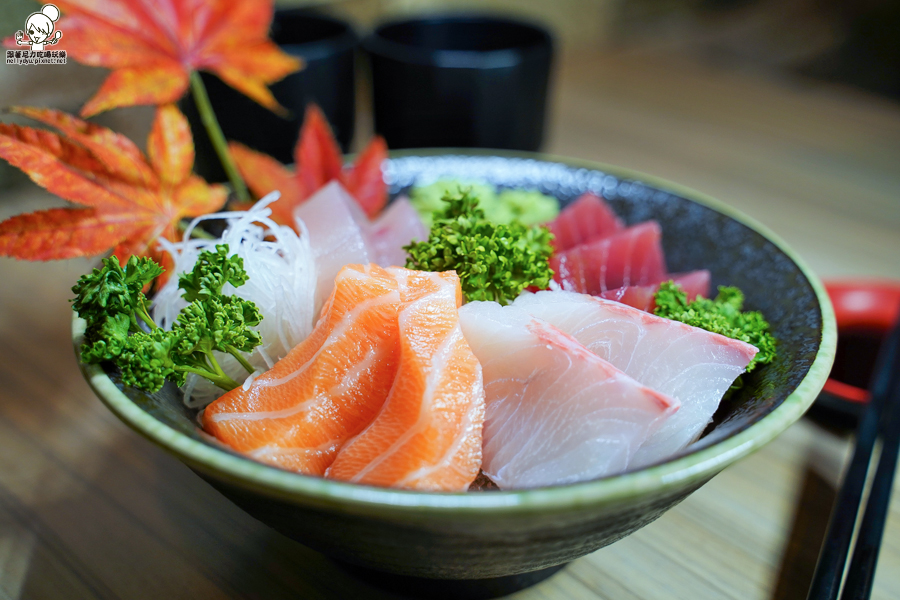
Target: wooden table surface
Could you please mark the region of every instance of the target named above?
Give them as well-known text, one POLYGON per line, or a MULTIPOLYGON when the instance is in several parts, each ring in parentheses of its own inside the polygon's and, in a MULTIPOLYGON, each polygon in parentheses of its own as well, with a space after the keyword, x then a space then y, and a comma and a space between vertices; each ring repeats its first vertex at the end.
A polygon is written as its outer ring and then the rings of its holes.
MULTIPOLYGON (((85 260, 36 265, 0 259, 0 598, 394 598, 350 578, 323 557, 283 537, 243 514, 177 461, 121 425, 92 394, 76 368, 69 337, 69 288, 90 263, 85 260)), ((789 242, 821 277, 873 275, 900 279, 900 105, 841 88, 724 71, 659 56, 582 54, 563 60, 555 84, 548 151, 616 164, 664 177, 716 196, 761 221, 789 242)), ((578 560, 545 582, 512 596, 517 599, 558 598, 648 599, 803 599, 805 595, 834 492, 850 444, 804 419, 763 450, 731 467, 656 522, 620 542, 578 560)), ((900 496, 895 495, 876 579, 874 598, 900 598, 900 496)), ((30 186, 0 197, 0 217, 59 203, 30 186)))

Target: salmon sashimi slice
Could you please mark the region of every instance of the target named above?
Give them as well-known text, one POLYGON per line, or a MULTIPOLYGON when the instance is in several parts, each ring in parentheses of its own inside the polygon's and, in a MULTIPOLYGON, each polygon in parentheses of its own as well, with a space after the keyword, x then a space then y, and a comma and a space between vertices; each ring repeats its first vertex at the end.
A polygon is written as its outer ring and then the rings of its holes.
POLYGON ((348 265, 337 274, 334 289, 313 332, 272 368, 248 385, 231 390, 207 407, 202 416, 203 429, 229 446, 263 462, 306 474, 322 475, 346 441, 360 432, 376 417, 393 385, 399 359, 398 312, 402 305, 396 277, 376 265, 348 265))
POLYGON ((679 408, 677 400, 643 386, 605 360, 593 354, 571 336, 513 306, 502 307, 495 302, 470 302, 459 310, 462 331, 483 368, 486 407, 482 470, 502 489, 558 485, 616 474, 628 468, 632 456, 645 439, 679 408))
POLYGON ((421 271, 397 267, 390 267, 385 270, 397 279, 401 302, 409 303, 435 293, 447 286, 455 290, 455 305, 458 309, 462 304, 462 295, 460 281, 455 271, 435 272, 421 271))
POLYGON ((580 244, 608 236, 624 229, 623 223, 615 214, 606 202, 598 195, 588 192, 583 194, 563 209, 554 221, 546 225, 554 235, 553 244, 554 248, 559 251, 570 249, 580 244))
POLYGON ((644 285, 661 281, 667 272, 661 244, 661 228, 656 221, 648 221, 617 232, 608 237, 585 243, 554 254, 549 261, 554 273, 554 278, 565 290, 596 295, 611 289, 635 285, 644 285))
POLYGON ((544 291, 519 296, 512 305, 565 331, 598 356, 608 361, 642 384, 679 400, 681 409, 641 445, 632 462, 632 467, 639 467, 663 460, 684 448, 700 436, 717 409, 724 394, 757 353, 757 348, 749 344, 679 322, 659 317, 614 301, 565 291, 544 291))
POLYGON ((364 484, 433 491, 465 491, 477 476, 482 462, 482 426, 484 418, 484 393, 481 368, 461 332, 458 313, 461 297, 460 283, 455 273, 431 273, 391 269, 400 279, 401 296, 410 299, 399 314, 400 360, 396 380, 379 414, 367 428, 343 447, 326 473, 326 477, 364 484))
POLYGON ((709 298, 710 281, 711 273, 707 270, 698 270, 686 273, 666 275, 662 281, 647 285, 626 286, 600 293, 599 297, 618 302, 648 312, 653 312, 655 308, 655 295, 663 281, 671 281, 680 286, 687 296, 688 301, 693 301, 699 295, 709 298))

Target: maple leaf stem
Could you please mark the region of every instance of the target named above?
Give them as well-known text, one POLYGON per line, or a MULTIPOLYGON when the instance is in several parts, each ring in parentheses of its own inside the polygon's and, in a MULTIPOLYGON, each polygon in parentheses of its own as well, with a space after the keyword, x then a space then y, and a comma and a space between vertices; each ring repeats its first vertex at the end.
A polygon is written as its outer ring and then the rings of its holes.
POLYGON ((190 77, 191 91, 200 116, 212 144, 220 160, 230 182, 239 201, 248 203, 251 199, 245 183, 234 163, 229 152, 226 140, 214 112, 205 87, 198 71, 192 71, 190 77))
MULTIPOLYGON (((191 232, 191 238, 195 239, 216 240, 220 238, 204 230, 199 227, 195 227, 191 232)), ((182 220, 177 225, 178 232, 182 234, 187 230, 189 223, 188 221, 182 220)))

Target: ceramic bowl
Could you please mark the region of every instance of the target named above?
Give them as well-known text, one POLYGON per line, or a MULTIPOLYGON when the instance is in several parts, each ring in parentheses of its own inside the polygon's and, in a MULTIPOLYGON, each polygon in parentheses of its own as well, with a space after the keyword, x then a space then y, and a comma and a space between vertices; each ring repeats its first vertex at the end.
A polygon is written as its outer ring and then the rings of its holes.
MULTIPOLYGON (((657 465, 593 481, 540 489, 454 493, 426 493, 361 486, 300 475, 258 463, 213 444, 196 428, 193 414, 184 407, 173 386, 151 395, 123 387, 117 374, 95 365, 81 365, 85 376, 101 400, 129 426, 181 460, 242 509, 278 531, 335 559, 391 573, 431 578, 481 579, 534 571, 565 563, 609 544, 650 523, 728 466, 773 439, 804 414, 823 386, 834 358, 836 332, 831 306, 821 283, 792 251, 771 232, 722 203, 680 186, 620 168, 542 155, 508 153, 491 155, 460 151, 416 152, 415 156, 396 152, 384 167, 392 195, 441 177, 488 180, 499 186, 536 188, 566 203, 588 189, 603 195, 628 224, 654 218, 663 225, 663 243, 670 272, 709 268, 713 285, 736 285, 746 292, 747 308, 763 310, 778 340, 778 360, 752 374, 740 394, 723 404, 704 436, 688 449, 657 465)), ((79 345, 84 323, 74 320, 74 342, 79 345)))

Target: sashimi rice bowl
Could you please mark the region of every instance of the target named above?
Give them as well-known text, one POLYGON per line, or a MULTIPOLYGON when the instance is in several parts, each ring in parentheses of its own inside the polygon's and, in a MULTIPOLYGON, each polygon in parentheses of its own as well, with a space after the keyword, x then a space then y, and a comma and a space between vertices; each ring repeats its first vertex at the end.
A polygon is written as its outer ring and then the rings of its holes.
POLYGON ((818 280, 780 240, 728 206, 679 186, 613 167, 538 155, 422 152, 394 154, 381 168, 391 201, 384 208, 359 205, 337 181, 328 184, 295 209, 293 228, 278 219, 277 193, 244 210, 205 217, 219 222, 219 235, 168 243, 175 269, 140 317, 152 326, 141 334, 155 347, 203 349, 202 329, 228 323, 215 337, 217 362, 190 358, 189 367, 144 373, 135 366, 149 350, 136 349, 115 365, 91 358, 99 331, 76 317, 73 333, 86 377, 99 396, 125 423, 172 453, 248 513, 290 537, 340 560, 389 572, 433 578, 478 579, 527 572, 558 565, 608 544, 651 522, 727 466, 774 438, 804 413, 822 388, 832 363, 836 333, 831 308, 818 280), (224 316, 197 320, 212 305, 224 316))

